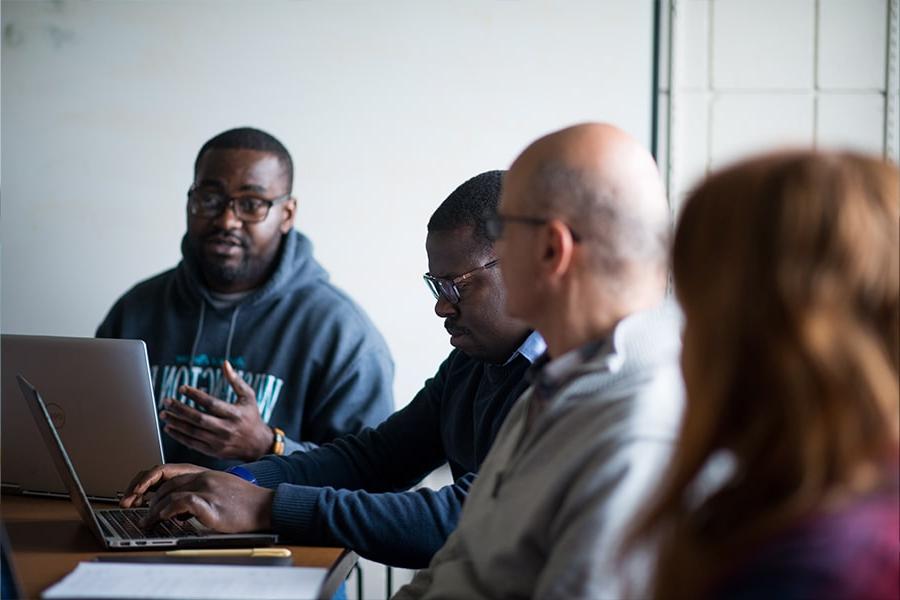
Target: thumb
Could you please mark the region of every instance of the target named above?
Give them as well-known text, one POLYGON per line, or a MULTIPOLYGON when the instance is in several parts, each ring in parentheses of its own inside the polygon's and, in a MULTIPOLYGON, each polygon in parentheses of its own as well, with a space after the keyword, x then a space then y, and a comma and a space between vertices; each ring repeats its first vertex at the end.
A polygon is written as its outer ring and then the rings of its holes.
POLYGON ((237 397, 237 403, 255 403, 255 394, 250 386, 239 376, 228 360, 223 362, 223 373, 226 379, 234 391, 237 397))

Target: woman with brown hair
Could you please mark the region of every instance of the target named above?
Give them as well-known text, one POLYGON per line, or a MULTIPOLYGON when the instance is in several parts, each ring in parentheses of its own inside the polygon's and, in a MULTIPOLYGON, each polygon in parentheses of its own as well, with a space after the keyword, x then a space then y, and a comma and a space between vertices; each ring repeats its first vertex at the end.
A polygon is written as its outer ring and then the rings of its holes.
POLYGON ((636 525, 624 552, 655 547, 656 567, 649 586, 657 598, 758 597, 897 598, 900 552, 898 534, 898 432, 900 428, 900 185, 896 166, 854 153, 791 152, 758 157, 713 175, 689 197, 679 220, 673 250, 674 285, 685 314, 682 363, 688 401, 677 448, 659 493, 636 525))

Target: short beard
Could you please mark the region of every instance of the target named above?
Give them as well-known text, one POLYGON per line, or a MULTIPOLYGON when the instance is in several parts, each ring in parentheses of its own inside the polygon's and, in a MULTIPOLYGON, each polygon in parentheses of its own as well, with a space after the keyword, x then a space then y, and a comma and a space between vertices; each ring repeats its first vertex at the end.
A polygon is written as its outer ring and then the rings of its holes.
POLYGON ((212 288, 220 287, 225 288, 251 280, 256 276, 256 270, 252 268, 248 257, 245 256, 237 266, 228 266, 208 261, 204 255, 201 253, 198 257, 202 271, 207 281, 212 288))
POLYGON ((239 264, 232 266, 225 265, 209 260, 203 250, 202 241, 190 239, 189 244, 192 252, 200 267, 201 273, 208 287, 215 289, 225 289, 261 280, 270 266, 264 264, 245 253, 239 264))

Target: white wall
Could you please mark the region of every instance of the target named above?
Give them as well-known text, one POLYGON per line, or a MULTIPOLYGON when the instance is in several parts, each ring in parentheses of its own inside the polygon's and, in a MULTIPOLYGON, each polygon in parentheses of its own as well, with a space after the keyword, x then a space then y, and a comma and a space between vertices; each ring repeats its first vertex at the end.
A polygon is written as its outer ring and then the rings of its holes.
POLYGON ((651 1, 624 0, 571 2, 447 1, 336 2, 118 1, 9 2, 2 1, 2 331, 90 336, 115 299, 135 282, 175 265, 184 228, 184 203, 196 150, 211 136, 235 125, 255 125, 278 136, 292 153, 296 166, 295 191, 300 200, 298 227, 313 238, 319 258, 337 282, 362 304, 386 337, 397 363, 396 402, 405 404, 451 348, 420 275, 426 270, 425 226, 431 211, 461 182, 480 171, 506 167, 526 144, 544 132, 585 119, 604 119, 620 124, 643 141, 650 138, 651 1))
MULTIPOLYGON (((663 128, 670 130, 668 172, 672 201, 678 205, 690 188, 711 169, 747 154, 776 146, 791 145, 852 148, 900 160, 898 53, 900 18, 897 0, 673 0, 666 3, 671 10, 671 72, 662 81, 660 106, 663 128)), ((663 65, 669 64, 668 44, 664 44, 663 65)))

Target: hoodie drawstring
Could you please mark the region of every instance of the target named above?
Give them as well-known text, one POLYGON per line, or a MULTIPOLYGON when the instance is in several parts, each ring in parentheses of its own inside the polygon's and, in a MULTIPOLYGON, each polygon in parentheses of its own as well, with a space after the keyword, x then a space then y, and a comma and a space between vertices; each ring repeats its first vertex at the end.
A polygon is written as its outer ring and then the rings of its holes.
MULTIPOLYGON (((205 318, 205 302, 201 301, 201 309, 196 332, 191 351, 189 366, 194 366, 194 362, 201 337, 205 318)), ((240 306, 236 306, 232 314, 226 345, 225 360, 230 360, 230 353, 238 314, 240 310, 240 306)))
POLYGON ((201 337, 205 314, 205 302, 201 300, 201 306, 200 315, 194 341, 192 346, 189 366, 193 366, 198 345, 201 337))
POLYGON ((240 306, 236 306, 233 312, 228 335, 226 346, 225 359, 230 361, 230 354, 232 341, 235 328, 236 324, 237 317, 240 310, 240 306))

